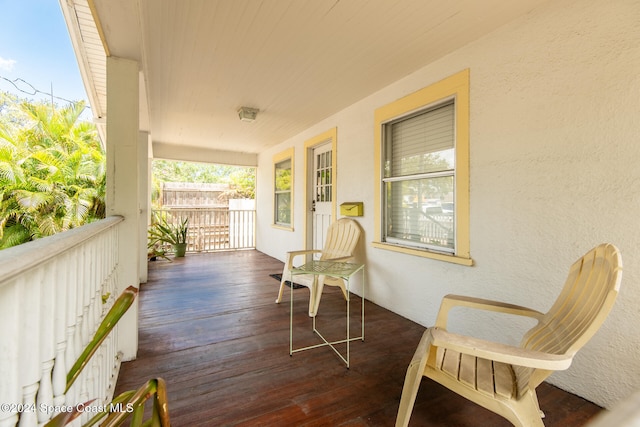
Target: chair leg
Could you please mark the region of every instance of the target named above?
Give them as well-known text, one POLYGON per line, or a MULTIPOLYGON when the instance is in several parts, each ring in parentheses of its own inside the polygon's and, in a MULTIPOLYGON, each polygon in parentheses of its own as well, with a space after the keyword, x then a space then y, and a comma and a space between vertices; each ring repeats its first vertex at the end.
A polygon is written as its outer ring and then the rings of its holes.
POLYGON ((277 298, 275 302, 280 303, 282 298, 286 281, 292 281, 291 275, 290 271, 293 263, 293 254, 288 254, 287 258, 284 265, 281 277, 281 281, 279 290, 277 298))
POLYGON ((282 299, 283 293, 285 286, 286 278, 285 280, 285 276, 283 273, 282 277, 279 290, 278 295, 275 301, 276 303, 280 303, 282 299))
POLYGON ((427 329, 424 333, 411 361, 407 369, 398 412, 395 425, 397 427, 407 427, 411 416, 415 401, 425 368, 427 362, 429 349, 432 339, 430 329, 427 329))
POLYGON ((545 427, 542 419, 544 416, 543 412, 540 410, 537 396, 534 390, 528 390, 520 400, 512 405, 509 405, 513 415, 508 416, 504 414, 500 414, 511 421, 516 427, 545 427))
POLYGON ((341 279, 341 281, 339 285, 338 286, 341 290, 343 294, 345 300, 348 301, 349 299, 348 295, 347 294, 346 287, 344 282, 345 281, 341 279))
POLYGON ((543 419, 545 418, 545 414, 540 408, 538 399, 537 394, 535 391, 532 391, 532 397, 535 403, 535 405, 539 413, 541 419, 543 419))
POLYGON ((323 291, 324 283, 325 276, 322 275, 318 276, 314 275, 312 285, 310 289, 309 313, 309 317, 315 317, 317 313, 321 297, 323 291))

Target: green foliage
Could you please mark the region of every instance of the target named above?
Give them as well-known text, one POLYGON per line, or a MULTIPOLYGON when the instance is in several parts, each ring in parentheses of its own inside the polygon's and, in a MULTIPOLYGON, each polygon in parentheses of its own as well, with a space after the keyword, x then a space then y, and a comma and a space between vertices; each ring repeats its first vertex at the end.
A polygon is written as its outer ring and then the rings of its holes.
POLYGON ((104 217, 105 211, 105 157, 94 125, 78 120, 85 107, 83 102, 60 107, 42 103, 34 104, 0 92, 0 248, 5 248, 70 229, 104 217))
POLYGON ((230 190, 223 195, 229 199, 246 198, 251 199, 255 198, 255 168, 179 161, 159 160, 154 160, 152 166, 152 199, 155 203, 160 198, 160 183, 169 182, 207 183, 222 184, 228 184, 230 190))
POLYGON ((275 187, 276 191, 291 191, 291 161, 287 159, 287 161, 276 164, 275 171, 275 187))
POLYGON ((186 243, 188 228, 188 218, 181 219, 174 223, 168 220, 167 216, 161 215, 156 215, 152 224, 148 231, 148 247, 153 248, 158 243, 166 243, 172 245, 186 243))
POLYGON ((256 179, 255 168, 236 168, 228 176, 229 183, 231 190, 235 193, 233 197, 229 198, 238 198, 255 199, 255 191, 256 179))
POLYGON ((154 176, 161 182, 182 182, 205 183, 225 183, 226 177, 236 168, 230 166, 180 161, 160 160, 154 160, 152 168, 154 176))

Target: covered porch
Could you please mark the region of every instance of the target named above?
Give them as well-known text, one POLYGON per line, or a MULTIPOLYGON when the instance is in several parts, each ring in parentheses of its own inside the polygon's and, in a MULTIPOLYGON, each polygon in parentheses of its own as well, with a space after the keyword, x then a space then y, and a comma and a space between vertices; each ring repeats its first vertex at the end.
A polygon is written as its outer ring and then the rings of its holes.
MULTIPOLYGON (((18 412, 21 408, 77 402, 90 395, 108 400, 117 377, 119 391, 158 375, 168 381, 170 410, 175 425, 193 425, 197 420, 212 425, 302 425, 390 425, 396 413, 405 371, 423 329, 434 321, 441 296, 451 293, 503 300, 546 311, 555 298, 570 263, 598 242, 617 244, 625 259, 625 285, 611 317, 568 371, 551 376, 551 383, 607 408, 639 388, 640 372, 638 319, 640 245, 637 221, 639 213, 638 75, 628 71, 639 67, 637 2, 501 0, 489 7, 470 1, 455 3, 408 1, 406 8, 389 1, 365 2, 274 2, 279 8, 262 8, 263 2, 203 2, 74 0, 60 1, 107 153, 107 220, 67 237, 39 243, 0 255, 0 320, 10 327, 2 334, 0 402, 15 403, 13 411, 0 414, 0 426, 31 425, 46 422, 50 413, 18 412), (381 239, 382 225, 380 136, 384 126, 374 116, 461 73, 465 75, 465 124, 460 199, 459 259, 410 248, 398 251, 381 239), (308 218, 312 201, 310 151, 327 139, 333 150, 332 214, 335 220, 340 203, 361 202, 365 209, 358 220, 365 234, 357 259, 367 264, 367 341, 354 344, 350 371, 326 348, 288 356, 288 306, 273 304, 278 283, 267 274, 280 272, 285 252, 311 247, 308 218), (154 264, 147 276, 146 231, 149 214, 149 164, 152 157, 257 167, 255 247, 260 251, 191 256, 168 265, 154 264), (128 286, 143 285, 140 298, 119 324, 117 333, 82 385, 65 393, 65 375, 115 296, 128 286), (278 224, 274 171, 278 162, 290 165, 292 188, 287 227, 278 224), (256 124, 238 120, 237 108, 251 104, 261 108, 256 124), (236 28, 250 30, 238 38, 236 28)), ((509 425, 431 383, 422 386, 412 418, 415 425, 509 425)), ((547 384, 538 390, 547 425, 581 425, 599 408, 547 384)), ((497 328, 474 314, 460 319, 461 331, 514 343, 521 325, 513 323, 497 328)), ((299 318, 300 337, 310 328, 302 301, 299 318)), ((328 293, 320 312, 330 317, 333 301, 328 293)), ((427 108, 429 99, 414 108, 427 108)))
MULTIPOLYGON (((150 378, 160 376, 167 381, 170 414, 173 426, 209 425, 348 426, 388 426, 394 424, 407 365, 425 328, 367 300, 365 307, 365 342, 355 341, 351 346, 351 366, 348 370, 333 352, 325 347, 289 355, 289 291, 280 305, 274 303, 279 283, 268 275, 282 271, 283 262, 255 250, 193 254, 173 262, 150 262, 148 283, 142 285, 139 297, 139 347, 137 360, 122 364, 115 394, 136 388, 150 378)), ((509 422, 424 378, 411 421, 414 426, 476 426, 481 418, 483 426, 509 426, 509 422)), ((538 390, 541 406, 546 414, 545 426, 582 426, 601 409, 597 405, 545 383, 538 390)), ((328 335, 344 333, 344 302, 338 288, 325 288, 318 318, 319 326, 328 335)), ((294 342, 296 346, 315 342, 307 312, 308 288, 294 289, 294 342)), ((354 295, 351 308, 358 312, 361 300, 354 295)))

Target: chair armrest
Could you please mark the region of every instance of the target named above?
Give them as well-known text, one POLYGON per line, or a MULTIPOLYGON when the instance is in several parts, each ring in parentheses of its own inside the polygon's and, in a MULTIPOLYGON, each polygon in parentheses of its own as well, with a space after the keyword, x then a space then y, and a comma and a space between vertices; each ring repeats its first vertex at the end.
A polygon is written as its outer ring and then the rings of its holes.
POLYGON ((539 320, 545 315, 535 310, 526 307, 490 300, 478 298, 456 295, 446 295, 443 299, 438 313, 435 326, 441 328, 446 328, 449 311, 454 307, 465 307, 516 315, 529 317, 539 320))
POLYGON ((353 259, 353 256, 342 256, 344 257, 329 258, 323 259, 326 261, 332 261, 341 262, 345 261, 345 262, 351 259, 353 259))
POLYGON ((442 329, 434 327, 431 331, 434 346, 446 348, 462 353, 486 359, 509 364, 553 371, 567 369, 571 364, 573 355, 560 355, 525 349, 523 348, 461 335, 448 332, 442 329))
POLYGON ((290 251, 286 253, 290 256, 306 255, 307 254, 319 253, 323 252, 320 250, 312 249, 310 250, 302 250, 290 251))
POLYGON ((311 249, 313 250, 300 250, 287 252, 287 258, 285 264, 285 270, 290 270, 295 267, 294 266, 294 259, 299 256, 311 254, 319 253, 323 252, 321 250, 317 250, 311 249))

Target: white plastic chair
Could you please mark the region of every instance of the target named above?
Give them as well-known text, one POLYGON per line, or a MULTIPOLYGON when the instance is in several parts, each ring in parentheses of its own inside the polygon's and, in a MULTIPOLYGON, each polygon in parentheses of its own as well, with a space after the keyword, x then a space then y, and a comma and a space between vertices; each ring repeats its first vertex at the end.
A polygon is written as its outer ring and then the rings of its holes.
MULTIPOLYGON (((276 303, 280 303, 286 282, 290 281, 293 287, 293 280, 291 274, 291 269, 304 263, 308 255, 321 253, 320 260, 348 261, 353 257, 361 232, 360 228, 356 221, 346 218, 342 218, 331 224, 328 229, 324 249, 301 250, 288 252, 283 271, 280 286, 276 303), (299 257, 303 257, 302 261, 294 265, 294 260, 299 257)), ((295 275, 295 283, 308 287, 310 290, 309 317, 315 317, 320 301, 324 285, 339 286, 346 300, 348 299, 344 280, 332 277, 308 275, 295 275), (317 277, 316 293, 313 292, 313 280, 317 277)))
POLYGON ((481 299, 449 295, 444 297, 434 326, 425 331, 407 371, 395 426, 407 426, 422 377, 428 377, 464 397, 507 419, 515 426, 544 427, 535 388, 555 371, 567 369, 576 353, 596 332, 609 314, 619 291, 622 271, 621 257, 616 247, 610 244, 603 244, 594 248, 573 264, 561 293, 551 309, 545 314, 524 307, 481 299), (446 328, 449 311, 454 307, 481 309, 534 318, 539 322, 525 334, 519 346, 511 346, 448 332, 446 328))

